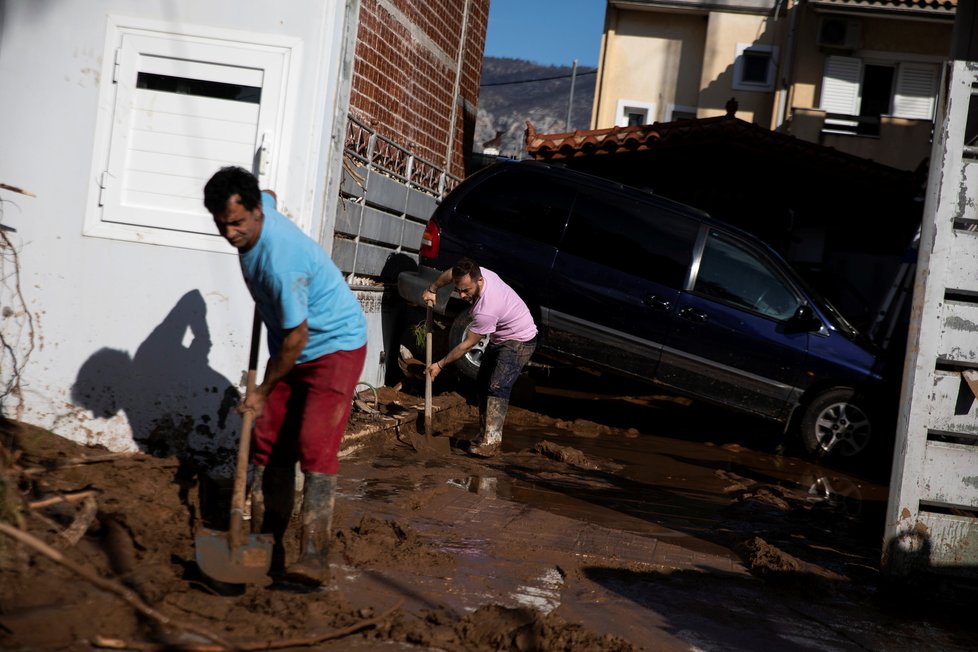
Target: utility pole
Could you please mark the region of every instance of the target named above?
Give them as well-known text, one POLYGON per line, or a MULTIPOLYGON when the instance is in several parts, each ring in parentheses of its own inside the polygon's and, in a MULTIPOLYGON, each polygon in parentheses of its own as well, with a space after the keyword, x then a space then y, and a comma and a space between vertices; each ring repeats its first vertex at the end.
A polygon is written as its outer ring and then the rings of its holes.
POLYGON ((566 129, 569 133, 571 130, 571 121, 573 101, 575 83, 577 66, 577 59, 573 59, 569 101, 566 124, 566 129))

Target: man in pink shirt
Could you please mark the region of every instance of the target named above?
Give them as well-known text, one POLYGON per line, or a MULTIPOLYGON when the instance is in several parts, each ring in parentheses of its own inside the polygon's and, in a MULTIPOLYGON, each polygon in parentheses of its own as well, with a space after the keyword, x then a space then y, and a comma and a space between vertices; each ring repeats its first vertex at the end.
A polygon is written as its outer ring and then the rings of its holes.
POLYGON ((501 447, 503 425, 512 388, 536 347, 537 328, 525 303, 514 290, 489 269, 481 269, 471 258, 461 258, 454 267, 442 273, 422 295, 423 302, 435 302, 437 289, 453 282, 460 297, 471 303, 472 321, 464 339, 445 356, 428 367, 427 371, 433 381, 445 366, 459 359, 485 336, 489 334, 489 342, 482 359, 476 382, 479 405, 481 431, 479 437, 470 444, 469 452, 480 457, 493 457, 501 447))

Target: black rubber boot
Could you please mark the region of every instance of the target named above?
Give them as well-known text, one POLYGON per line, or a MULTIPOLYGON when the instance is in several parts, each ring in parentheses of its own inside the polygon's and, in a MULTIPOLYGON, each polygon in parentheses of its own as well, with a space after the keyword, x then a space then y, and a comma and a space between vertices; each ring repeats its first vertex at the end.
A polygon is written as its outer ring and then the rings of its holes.
POLYGON ((293 513, 295 493, 295 467, 273 467, 254 466, 251 490, 251 533, 271 533, 274 538, 270 574, 280 574, 285 569, 285 558, 284 537, 293 513))
POLYGON ((312 586, 318 586, 329 582, 330 574, 328 559, 328 551, 335 497, 336 475, 305 471, 302 510, 302 528, 299 560, 286 568, 284 579, 294 582, 312 586))
POLYGON ((488 397, 486 405, 484 425, 480 437, 470 444, 469 451, 473 455, 486 458, 495 456, 501 448, 503 426, 508 406, 508 400, 496 397, 488 397))

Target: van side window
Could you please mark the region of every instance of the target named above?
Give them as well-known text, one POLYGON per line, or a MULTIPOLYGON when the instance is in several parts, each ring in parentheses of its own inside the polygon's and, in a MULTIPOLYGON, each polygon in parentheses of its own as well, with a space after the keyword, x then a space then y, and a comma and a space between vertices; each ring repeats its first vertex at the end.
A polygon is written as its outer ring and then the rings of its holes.
POLYGON ((705 296, 779 320, 787 320, 795 314, 802 301, 779 273, 766 262, 719 231, 710 230, 695 282, 694 291, 705 296))
POLYGON ((634 275, 678 289, 683 288, 699 224, 696 220, 641 200, 583 188, 578 195, 561 250, 634 275))
POLYGON ((502 172, 479 184, 461 199, 456 209, 459 214, 471 220, 544 243, 556 246, 564 229, 573 197, 573 189, 556 183, 542 175, 502 172))

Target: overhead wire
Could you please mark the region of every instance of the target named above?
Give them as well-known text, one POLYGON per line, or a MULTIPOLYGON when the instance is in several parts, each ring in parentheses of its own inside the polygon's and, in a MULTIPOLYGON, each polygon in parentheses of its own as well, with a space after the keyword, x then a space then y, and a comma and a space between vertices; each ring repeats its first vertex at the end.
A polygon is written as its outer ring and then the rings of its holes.
MULTIPOLYGON (((563 79, 570 78, 576 75, 571 74, 567 74, 565 75, 532 79, 490 83, 484 84, 480 84, 480 88, 487 87, 507 85, 525 83, 563 79)), ((597 69, 589 71, 581 72, 577 72, 576 76, 579 77, 583 75, 596 74, 597 69)))

